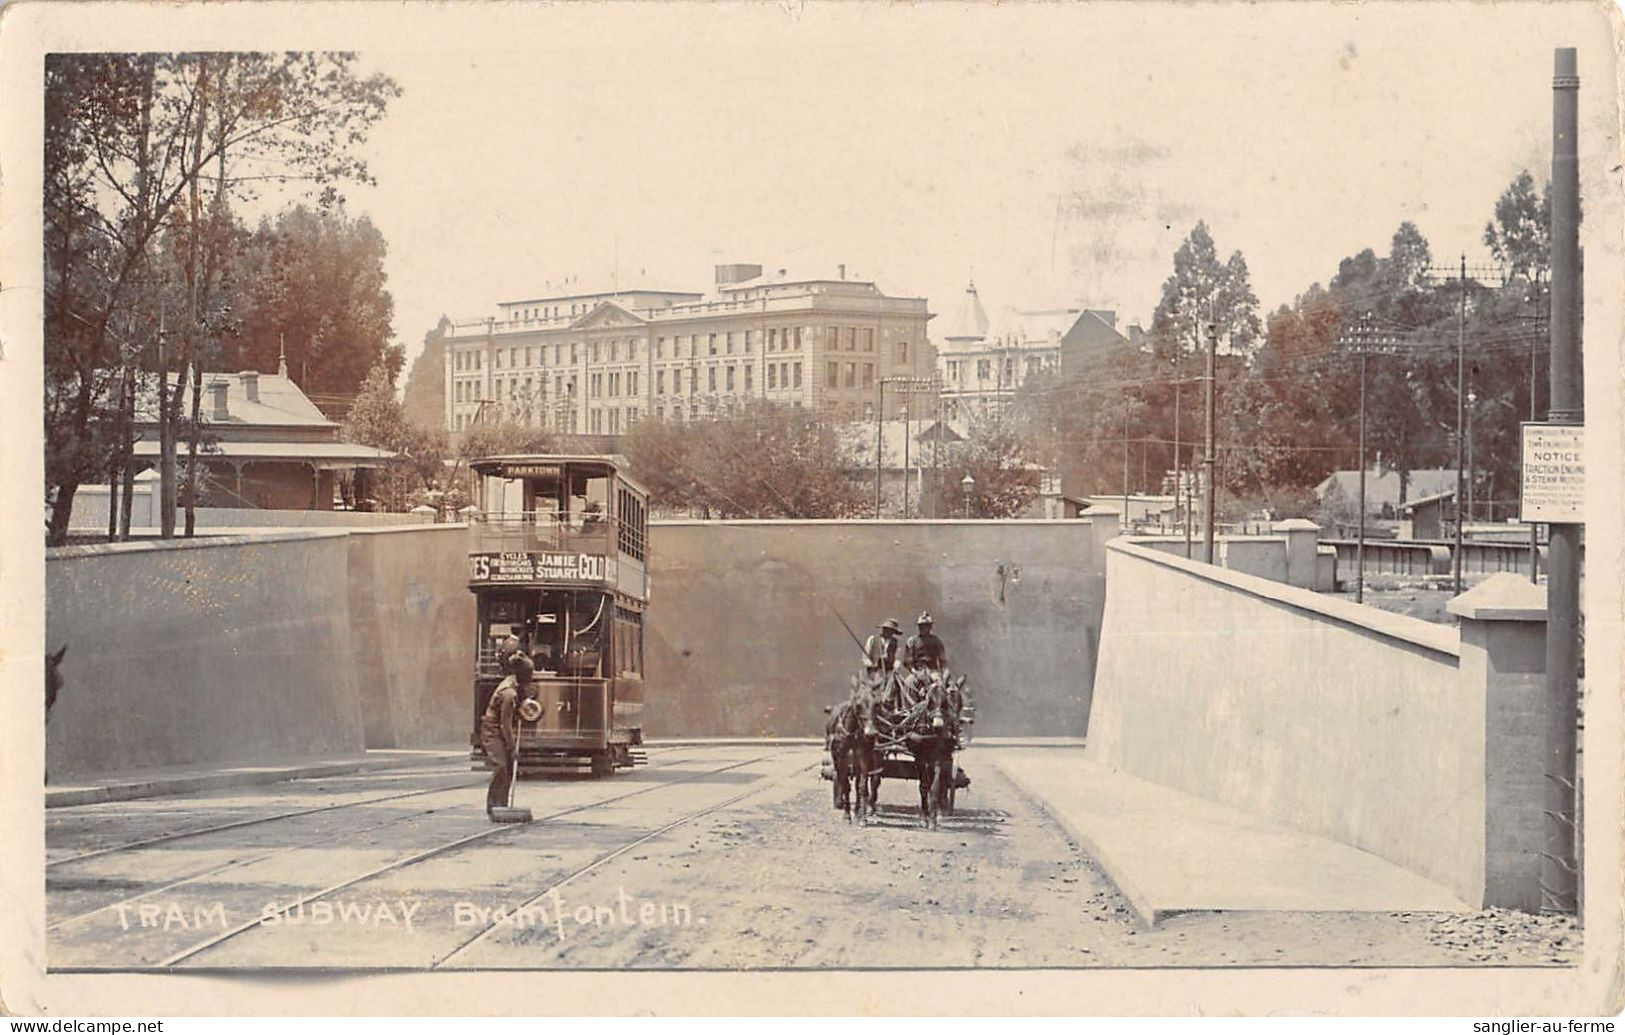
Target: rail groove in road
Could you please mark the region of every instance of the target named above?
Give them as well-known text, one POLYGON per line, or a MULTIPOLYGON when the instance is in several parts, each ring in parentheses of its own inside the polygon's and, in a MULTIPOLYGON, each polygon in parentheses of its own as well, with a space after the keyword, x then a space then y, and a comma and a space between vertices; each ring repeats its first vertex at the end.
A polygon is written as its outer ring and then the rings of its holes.
MULTIPOLYGON (((560 890, 571 882, 632 850, 692 821, 725 809, 747 798, 764 792, 788 780, 805 774, 813 766, 809 765, 764 782, 726 800, 694 811, 611 851, 580 867, 515 908, 515 913, 521 913, 535 906, 552 893, 560 890)), ((471 938, 432 964, 428 969, 438 969, 485 939, 502 925, 494 920, 471 938)))
MULTIPOLYGON (((488 778, 482 774, 479 778, 435 787, 345 802, 341 802, 241 820, 162 835, 95 850, 46 862, 47 869, 103 856, 183 839, 354 807, 376 804, 436 793, 446 790, 465 789, 486 783, 488 778)), ((706 745, 674 745, 661 751, 684 750, 706 745)), ((82 808, 98 807, 111 803, 96 803, 82 808)), ((61 811, 77 807, 66 805, 61 811)))
POLYGON ((48 869, 99 857, 194 837, 338 810, 393 801, 451 790, 461 790, 487 783, 484 778, 430 788, 291 811, 267 816, 251 818, 153 837, 100 849, 46 862, 48 869))
MULTIPOLYGON (((282 855, 414 820, 438 811, 442 806, 428 809, 421 809, 364 827, 349 829, 292 844, 280 846, 254 857, 231 859, 219 865, 79 914, 61 919, 46 926, 47 933, 98 915, 119 909, 196 881, 255 864, 282 855)), ((282 818, 297 818, 315 813, 398 800, 402 798, 464 790, 486 783, 484 779, 393 795, 385 796, 282 814, 282 818)), ((243 824, 227 824, 171 836, 150 839, 58 861, 65 863, 121 851, 132 850, 160 842, 236 828, 243 824)), ((674 763, 663 762, 644 769, 663 769, 674 763)), ((275 816, 250 822, 268 822, 275 816)))
MULTIPOLYGON (((292 910, 350 887, 402 869, 468 845, 527 826, 521 825, 499 825, 464 836, 380 866, 282 904, 275 915, 285 915, 292 910)), ((656 791, 666 789, 766 760, 783 752, 774 751, 716 768, 694 773, 669 782, 642 787, 623 794, 570 807, 536 818, 529 826, 533 826, 656 791)), ((263 914, 166 957, 150 968, 142 967, 118 969, 168 969, 262 925, 263 914)), ((667 829, 695 817, 690 816, 668 825, 667 829)), ((699 814, 721 807, 716 806, 699 814)))

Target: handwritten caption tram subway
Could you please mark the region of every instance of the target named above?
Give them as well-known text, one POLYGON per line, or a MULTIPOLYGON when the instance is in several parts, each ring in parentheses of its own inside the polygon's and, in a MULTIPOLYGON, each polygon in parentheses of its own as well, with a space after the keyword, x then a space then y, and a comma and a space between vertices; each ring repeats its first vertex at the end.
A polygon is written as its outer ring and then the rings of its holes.
MULTIPOLYGON (((558 889, 551 889, 538 901, 524 905, 510 904, 491 905, 462 900, 424 911, 424 900, 416 898, 326 900, 304 903, 267 902, 258 914, 256 924, 267 929, 341 927, 375 929, 383 931, 411 931, 430 924, 479 929, 494 926, 551 930, 561 942, 587 929, 685 927, 706 922, 695 918, 688 903, 638 899, 619 887, 612 903, 569 903, 558 889)), ((235 925, 233 914, 218 900, 207 905, 147 902, 137 904, 119 903, 114 907, 121 930, 227 930, 235 925)))

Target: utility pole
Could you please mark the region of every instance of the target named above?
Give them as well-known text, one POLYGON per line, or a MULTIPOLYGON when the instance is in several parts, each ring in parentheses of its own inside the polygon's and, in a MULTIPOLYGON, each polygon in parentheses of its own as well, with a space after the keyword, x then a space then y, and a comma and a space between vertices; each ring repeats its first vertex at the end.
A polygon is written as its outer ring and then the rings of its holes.
POLYGON ((1393 353, 1398 345, 1398 339, 1391 333, 1378 331, 1373 313, 1367 312, 1349 335, 1340 337, 1337 344, 1355 349, 1359 356, 1358 487, 1356 561, 1356 603, 1363 603, 1364 546, 1367 512, 1367 461, 1366 457, 1367 421, 1367 358, 1371 351, 1393 353))
MULTIPOLYGON (((1532 312, 1536 333, 1531 336, 1529 379, 1529 420, 1532 424, 1537 418, 1537 340, 1539 332, 1544 329, 1549 333, 1542 316, 1542 303, 1539 271, 1536 271, 1531 288, 1532 312)), ((1530 521, 1530 581, 1538 583, 1539 565, 1539 539, 1538 522, 1530 521)))
POLYGON ((884 414, 883 406, 885 377, 877 378, 876 431, 875 501, 875 520, 879 520, 881 512, 882 484, 882 465, 884 414))
POLYGON ((1185 487, 1181 465, 1180 421, 1181 403, 1181 361, 1184 342, 1178 342, 1176 346, 1174 361, 1175 370, 1174 383, 1174 482, 1175 517, 1176 524, 1180 523, 1182 510, 1185 535, 1185 556, 1189 559, 1191 552, 1191 543, 1188 508, 1188 494, 1185 487))
MULTIPOLYGON (((1472 521, 1476 512, 1476 497, 1475 493, 1476 471, 1474 453, 1473 431, 1472 427, 1477 398, 1476 391, 1470 388, 1467 395, 1466 428, 1466 459, 1467 521, 1472 521)), ((1491 519, 1493 521, 1493 500, 1491 519)))
POLYGON ((907 520, 909 516, 909 503, 910 431, 910 416, 908 407, 906 404, 901 410, 905 428, 904 433, 903 485, 903 519, 907 520))
POLYGON ((1120 519, 1123 528, 1127 529, 1128 523, 1129 505, 1130 423, 1130 412, 1126 390, 1124 396, 1125 407, 1124 411, 1123 440, 1123 509, 1120 519))
MULTIPOLYGON (((1578 832, 1575 820, 1581 524, 1552 522, 1549 535, 1548 596, 1546 643, 1547 695, 1545 841, 1541 867, 1542 911, 1577 914, 1579 905, 1578 832)), ((1552 205, 1551 246, 1552 285, 1549 422, 1583 426, 1583 375, 1580 330, 1582 289, 1579 260, 1578 87, 1576 49, 1560 48, 1554 52, 1553 105, 1553 167, 1550 190, 1552 205)))
POLYGON ((1465 497, 1464 471, 1465 421, 1465 323, 1467 286, 1466 257, 1462 254, 1459 283, 1460 297, 1458 320, 1458 343, 1456 447, 1456 480, 1455 507, 1456 515, 1453 556, 1454 592, 1458 596, 1462 593, 1463 543, 1463 504, 1465 497))
POLYGON ((1204 495, 1205 499, 1204 558, 1207 564, 1214 564, 1214 546, 1216 507, 1215 454, 1215 395, 1217 328, 1212 301, 1210 299, 1210 318, 1206 325, 1208 344, 1206 360, 1205 391, 1205 422, 1204 495))

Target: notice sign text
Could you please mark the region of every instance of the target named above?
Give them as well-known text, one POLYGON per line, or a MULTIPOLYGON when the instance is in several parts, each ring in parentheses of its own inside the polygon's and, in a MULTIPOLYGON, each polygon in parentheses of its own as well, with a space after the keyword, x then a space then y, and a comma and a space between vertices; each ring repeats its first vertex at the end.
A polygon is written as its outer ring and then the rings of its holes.
POLYGON ((1563 523, 1584 523, 1584 426, 1524 423, 1522 427, 1522 460, 1521 519, 1526 522, 1563 523))

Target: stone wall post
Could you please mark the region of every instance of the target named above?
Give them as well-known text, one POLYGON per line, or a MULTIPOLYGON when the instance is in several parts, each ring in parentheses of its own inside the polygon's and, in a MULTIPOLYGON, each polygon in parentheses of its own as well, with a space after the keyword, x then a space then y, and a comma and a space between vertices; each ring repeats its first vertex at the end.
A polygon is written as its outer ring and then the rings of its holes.
POLYGON ((1094 567, 1099 574, 1104 574, 1106 562, 1106 543, 1120 535, 1120 513, 1118 509, 1104 505, 1093 505, 1081 512, 1079 516, 1089 520, 1093 531, 1092 547, 1094 567))
POLYGON ((1308 520, 1299 518, 1280 521, 1273 525, 1274 531, 1282 535, 1286 545, 1286 581, 1290 586, 1314 590, 1316 582, 1316 574, 1319 526, 1308 520))
POLYGON ((1545 677, 1546 589, 1520 575, 1500 572, 1448 603, 1447 609, 1460 618, 1460 671, 1463 693, 1483 694, 1485 722, 1485 872, 1483 905, 1537 912, 1541 909, 1540 879, 1545 785, 1542 763, 1546 710, 1545 677))

